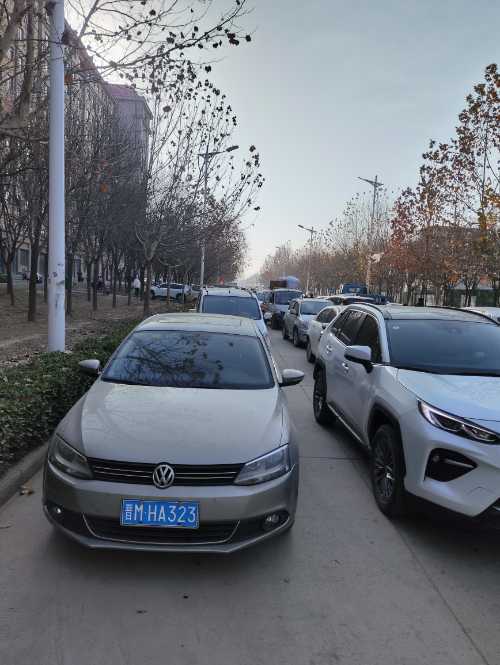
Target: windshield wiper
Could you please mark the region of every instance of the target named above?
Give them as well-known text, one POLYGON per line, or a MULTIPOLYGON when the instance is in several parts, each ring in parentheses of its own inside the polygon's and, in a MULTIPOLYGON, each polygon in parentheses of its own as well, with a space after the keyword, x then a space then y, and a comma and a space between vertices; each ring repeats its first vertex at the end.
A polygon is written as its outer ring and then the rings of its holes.
POLYGON ((101 376, 101 381, 107 382, 111 382, 119 384, 129 385, 133 385, 150 387, 151 385, 152 384, 138 382, 136 381, 103 376, 102 378, 101 376))

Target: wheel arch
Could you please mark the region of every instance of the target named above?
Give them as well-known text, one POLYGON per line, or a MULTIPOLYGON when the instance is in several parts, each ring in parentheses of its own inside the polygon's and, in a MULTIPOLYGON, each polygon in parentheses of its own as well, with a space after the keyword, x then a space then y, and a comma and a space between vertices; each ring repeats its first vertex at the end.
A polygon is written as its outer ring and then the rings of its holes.
POLYGON ((369 418, 367 431, 368 437, 368 442, 371 448, 374 435, 381 426, 385 424, 392 426, 398 435, 402 445, 402 437, 401 430, 398 419, 385 407, 379 404, 375 404, 373 407, 369 418))

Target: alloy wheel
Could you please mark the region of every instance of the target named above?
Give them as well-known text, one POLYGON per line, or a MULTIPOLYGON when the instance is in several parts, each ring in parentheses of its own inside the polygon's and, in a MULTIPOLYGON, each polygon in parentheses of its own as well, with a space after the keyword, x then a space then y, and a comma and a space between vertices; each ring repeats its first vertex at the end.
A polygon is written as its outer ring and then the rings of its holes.
POLYGON ((395 460, 391 449, 385 438, 379 440, 373 453, 374 457, 373 463, 374 467, 374 481, 376 489, 382 501, 389 502, 393 497, 396 482, 395 469, 395 460))

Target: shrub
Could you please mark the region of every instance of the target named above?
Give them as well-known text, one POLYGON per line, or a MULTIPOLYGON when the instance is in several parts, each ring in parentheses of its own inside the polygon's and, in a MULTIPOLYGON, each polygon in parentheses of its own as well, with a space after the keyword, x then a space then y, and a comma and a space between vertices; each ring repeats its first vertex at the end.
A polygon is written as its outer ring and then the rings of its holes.
POLYGON ((89 338, 76 345, 72 353, 44 353, 29 364, 0 370, 0 469, 20 458, 33 448, 46 442, 59 421, 71 407, 91 386, 93 379, 79 371, 78 362, 90 358, 97 358, 104 364, 121 341, 136 324, 136 322, 116 324, 106 336, 89 338))
POLYGON ((7 283, 7 274, 5 273, 0 273, 0 283, 7 283))

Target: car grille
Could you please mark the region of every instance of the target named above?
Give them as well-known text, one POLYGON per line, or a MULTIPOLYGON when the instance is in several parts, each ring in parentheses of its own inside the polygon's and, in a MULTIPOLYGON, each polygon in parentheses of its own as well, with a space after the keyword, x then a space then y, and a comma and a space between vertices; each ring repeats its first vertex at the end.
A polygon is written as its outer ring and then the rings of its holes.
MULTIPOLYGON (((181 465, 171 464, 175 476, 173 485, 184 486, 231 485, 241 470, 243 464, 221 465, 181 465)), ((88 462, 95 479, 119 483, 153 485, 152 475, 157 464, 135 463, 89 458, 88 462)))
POLYGON ((91 516, 85 516, 85 520, 91 532, 100 539, 147 544, 163 544, 182 545, 213 544, 222 543, 229 540, 237 527, 238 522, 213 522, 201 523, 198 529, 171 528, 153 527, 122 526, 119 521, 115 519, 91 516))

